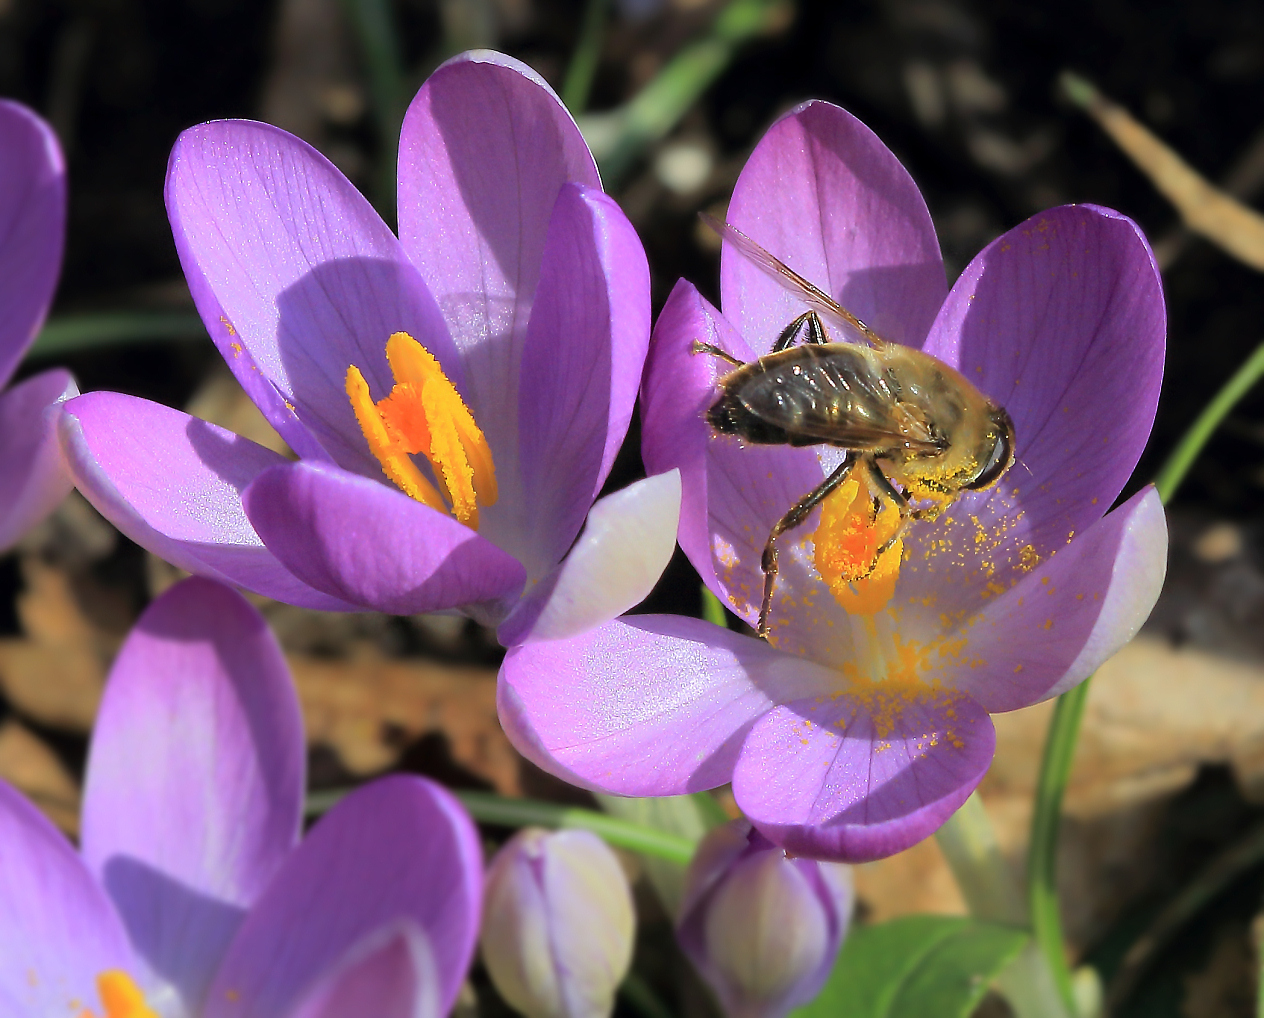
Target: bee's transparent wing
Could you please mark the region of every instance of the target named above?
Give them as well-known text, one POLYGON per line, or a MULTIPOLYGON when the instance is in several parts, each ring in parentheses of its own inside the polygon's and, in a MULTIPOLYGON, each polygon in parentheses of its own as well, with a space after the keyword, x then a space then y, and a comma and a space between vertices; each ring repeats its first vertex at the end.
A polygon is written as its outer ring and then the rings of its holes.
POLYGON ((838 323, 853 329, 872 346, 878 347, 886 343, 863 322, 828 295, 735 227, 703 211, 699 217, 726 241, 732 244, 741 254, 787 289, 794 293, 815 310, 838 323))

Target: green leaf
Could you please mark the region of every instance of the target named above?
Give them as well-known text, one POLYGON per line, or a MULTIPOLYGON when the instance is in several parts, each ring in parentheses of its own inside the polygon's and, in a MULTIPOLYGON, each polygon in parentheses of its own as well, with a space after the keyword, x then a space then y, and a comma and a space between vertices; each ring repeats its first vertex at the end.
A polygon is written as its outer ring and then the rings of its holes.
POLYGON ((198 315, 190 312, 138 312, 113 312, 60 316, 49 320, 28 352, 28 357, 50 357, 107 346, 158 340, 184 340, 206 338, 206 329, 198 315))
POLYGON ((792 1013, 794 1018, 968 1018, 996 977, 1016 957, 1030 938, 1026 931, 967 918, 915 915, 853 930, 820 996, 812 1003, 792 1013))

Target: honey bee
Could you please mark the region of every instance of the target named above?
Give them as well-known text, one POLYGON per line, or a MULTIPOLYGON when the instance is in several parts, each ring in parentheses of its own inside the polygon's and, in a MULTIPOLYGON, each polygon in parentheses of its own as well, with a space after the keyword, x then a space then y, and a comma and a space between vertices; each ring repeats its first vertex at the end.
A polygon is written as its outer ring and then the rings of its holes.
POLYGON ((864 470, 874 494, 874 517, 885 499, 900 509, 900 528, 877 551, 867 570, 852 579, 867 577, 912 520, 935 519, 963 491, 984 490, 996 484, 1014 462, 1015 428, 1007 411, 983 395, 961 373, 928 353, 883 340, 858 318, 736 228, 704 213, 703 219, 744 256, 806 302, 811 308, 786 326, 767 355, 747 364, 710 344, 695 341, 691 352, 711 354, 734 367, 717 381, 722 394, 706 411, 706 420, 715 433, 737 436, 749 444, 803 446, 830 445, 847 451, 838 467, 787 511, 772 528, 762 554, 764 585, 757 635, 767 640, 769 615, 777 570, 776 538, 800 525, 854 470, 864 470), (829 341, 821 316, 859 335, 865 344, 829 341))

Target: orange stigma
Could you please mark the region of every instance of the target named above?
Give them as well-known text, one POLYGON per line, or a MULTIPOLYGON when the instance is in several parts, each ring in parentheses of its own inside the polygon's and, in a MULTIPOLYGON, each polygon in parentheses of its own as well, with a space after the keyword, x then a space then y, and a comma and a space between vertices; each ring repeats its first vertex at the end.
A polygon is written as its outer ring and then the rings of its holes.
MULTIPOLYGON (((104 1010, 103 1018, 159 1018, 158 1014, 147 1005, 143 994, 129 975, 120 970, 109 970, 100 974, 97 978, 98 991, 104 1010)), ((97 1018, 91 1010, 84 1010, 78 1018, 97 1018)))
POLYGON ((347 369, 346 390, 362 432, 387 477, 409 496, 442 512, 450 512, 461 523, 478 530, 478 505, 491 506, 498 500, 493 458, 487 442, 462 398, 433 355, 407 333, 397 332, 390 336, 385 349, 395 384, 388 396, 374 403, 361 370, 353 364, 347 369), (423 474, 410 455, 419 453, 426 457, 442 490, 442 496, 423 474))
POLYGON ((893 595, 902 559, 903 543, 899 537, 879 556, 879 550, 901 530, 900 509, 886 500, 875 501, 862 470, 852 470, 848 477, 822 504, 820 523, 813 536, 815 567, 837 600, 850 614, 872 616, 885 607, 893 595))

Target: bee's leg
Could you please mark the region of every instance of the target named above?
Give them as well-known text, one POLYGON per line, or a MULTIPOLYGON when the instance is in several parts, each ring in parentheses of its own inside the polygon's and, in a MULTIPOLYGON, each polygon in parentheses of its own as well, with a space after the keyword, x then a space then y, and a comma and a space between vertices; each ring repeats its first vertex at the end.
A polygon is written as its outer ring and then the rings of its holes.
POLYGON ((774 586, 778 570, 778 557, 775 541, 781 534, 802 524, 810 514, 846 477, 856 460, 856 454, 848 451, 843 461, 824 481, 795 504, 773 527, 763 550, 761 564, 764 575, 763 597, 758 622, 757 633, 759 637, 766 640, 768 636, 768 623, 774 586))
POLYGON ((742 367, 745 363, 723 350, 711 344, 695 340, 691 346, 690 352, 695 355, 705 353, 719 358, 737 367, 742 367))
POLYGON ((873 573, 882 557, 902 536, 910 520, 917 518, 917 510, 911 509, 907 498, 891 484, 872 456, 867 456, 864 461, 868 474, 876 489, 887 498, 899 509, 901 516, 900 526, 876 551, 867 569, 856 579, 864 579, 873 573))
POLYGON ((809 319, 809 316, 814 316, 815 312, 809 311, 797 317, 787 326, 781 332, 771 348, 771 353, 777 353, 789 348, 793 345, 798 334, 809 319))
POLYGON ((807 317, 807 332, 803 342, 810 345, 823 345, 829 341, 817 311, 811 310, 806 313, 807 317))

